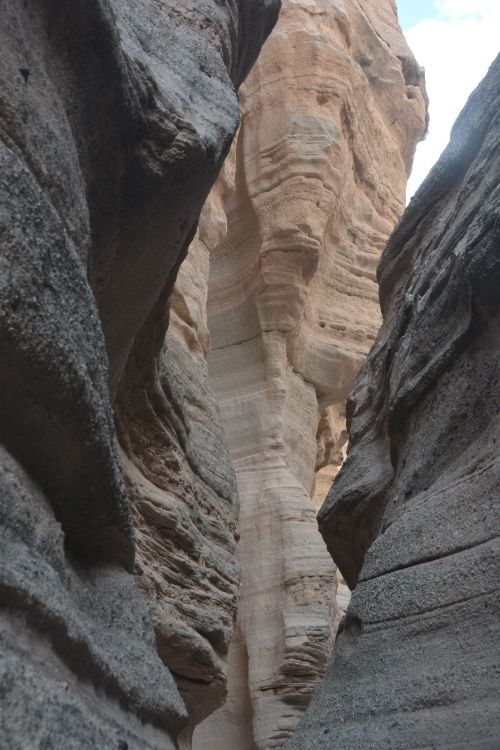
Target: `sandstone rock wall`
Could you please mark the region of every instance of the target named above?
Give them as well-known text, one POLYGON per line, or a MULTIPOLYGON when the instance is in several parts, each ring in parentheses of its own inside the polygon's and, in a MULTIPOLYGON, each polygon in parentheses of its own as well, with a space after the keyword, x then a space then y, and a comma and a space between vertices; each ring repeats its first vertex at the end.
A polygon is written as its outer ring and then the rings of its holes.
POLYGON ((196 729, 193 747, 247 750, 281 748, 294 729, 326 670, 339 611, 335 598, 336 572, 329 555, 318 541, 313 492, 315 470, 339 461, 344 426, 341 408, 380 325, 375 271, 379 255, 404 206, 406 178, 415 145, 427 127, 423 75, 403 40, 393 3, 320 0, 287 0, 277 25, 244 87, 241 100, 242 120, 236 151, 235 191, 227 206, 228 235, 211 257, 208 309, 212 348, 208 359, 210 380, 219 403, 240 493, 240 550, 244 577, 237 630, 229 652, 228 698, 224 707, 196 729))
POLYGON ((319 515, 321 533, 351 588, 356 586, 325 680, 296 732, 286 746, 287 750, 391 748, 498 748, 500 741, 499 621, 500 523, 498 443, 500 439, 500 392, 498 387, 500 350, 500 56, 459 115, 446 150, 410 204, 384 250, 378 272, 384 323, 347 404, 351 442, 348 456, 319 515))
MULTIPOLYGON (((116 748, 120 738, 131 747, 172 748, 188 714, 167 668, 159 661, 152 624, 131 573, 134 566, 134 527, 115 439, 110 393, 116 392, 130 352, 117 406, 120 419, 128 406, 127 419, 118 425, 126 450, 139 435, 146 450, 135 463, 133 452, 125 454, 130 484, 142 501, 133 508, 141 546, 137 564, 159 550, 166 563, 160 574, 138 578, 155 621, 161 608, 175 610, 159 643, 162 657, 185 677, 187 666, 172 659, 175 642, 192 642, 193 673, 198 677, 199 660, 209 675, 217 659, 222 663, 235 607, 239 564, 231 534, 235 521, 234 479, 228 462, 219 461, 221 434, 207 421, 215 406, 202 381, 192 383, 182 374, 188 356, 171 337, 164 347, 167 301, 183 256, 193 236, 201 208, 227 154, 240 117, 236 89, 247 74, 276 19, 279 0, 0 0, 0 746, 9 750, 42 747, 116 748), (156 585, 152 600, 163 594, 166 577, 177 587, 175 608, 168 602, 153 604, 146 594, 156 585), (179 406, 184 391, 189 393, 190 434, 179 406), (218 601, 214 614, 205 614, 203 595, 218 601), (180 591, 192 571, 192 599, 180 591), (181 490, 178 496, 171 490, 176 477, 181 490), (170 439, 172 449, 160 454, 170 439)), ((224 680, 219 665, 213 682, 224 680)))

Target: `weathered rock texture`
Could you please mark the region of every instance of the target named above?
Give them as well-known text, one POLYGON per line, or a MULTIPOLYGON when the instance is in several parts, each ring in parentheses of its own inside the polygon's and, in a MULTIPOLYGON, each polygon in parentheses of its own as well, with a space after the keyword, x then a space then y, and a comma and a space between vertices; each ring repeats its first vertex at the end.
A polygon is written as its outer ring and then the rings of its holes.
POLYGON ((311 500, 315 469, 338 459, 343 428, 341 408, 380 325, 375 270, 379 255, 404 206, 406 178, 415 146, 425 130, 426 110, 422 73, 402 38, 393 2, 288 1, 242 93, 242 122, 237 144, 235 193, 228 203, 228 236, 212 255, 209 290, 209 325, 212 341, 208 372, 220 405, 241 499, 240 525, 243 584, 236 637, 230 648, 228 703, 195 731, 194 747, 247 750, 281 748, 308 704, 325 671, 331 651, 337 611, 335 566, 318 539, 314 505, 311 500))
MULTIPOLYGON (((0 443, 0 504, 2 520, 0 546, 0 696, 0 746, 11 749, 48 747, 115 748, 120 736, 132 747, 171 748, 188 715, 170 674, 159 659, 150 620, 131 573, 134 565, 133 523, 115 441, 108 380, 114 393, 135 339, 133 354, 120 390, 120 409, 131 408, 121 430, 131 445, 137 428, 147 449, 183 439, 163 460, 150 452, 137 463, 128 455, 127 468, 133 487, 150 482, 150 464, 156 463, 154 477, 176 472, 184 493, 170 513, 151 502, 136 508, 141 546, 139 565, 158 542, 153 536, 144 544, 144 528, 156 512, 165 536, 183 540, 183 561, 166 548, 164 578, 174 578, 179 588, 194 556, 200 552, 220 605, 212 620, 200 613, 200 628, 222 653, 229 636, 238 572, 230 533, 234 525, 234 492, 228 467, 211 462, 211 472, 200 454, 200 433, 209 432, 201 450, 218 452, 219 434, 199 417, 199 426, 187 435, 178 401, 189 390, 191 413, 203 383, 178 382, 185 360, 172 339, 163 347, 166 302, 185 250, 193 236, 200 211, 228 151, 240 117, 235 89, 244 78, 277 17, 279 0, 44 0, 0 0, 0 443), (175 352, 176 362, 160 353, 175 352)), ((193 577, 193 602, 199 603, 201 582, 193 577)), ((160 653, 176 671, 171 648, 160 653)), ((184 639, 172 620, 172 641, 184 639)), ((170 493, 170 474, 161 488, 170 493)), ((148 598, 154 620, 159 614, 148 598)))
POLYGON ((499 608, 500 552, 500 468, 498 454, 500 431, 500 56, 469 100, 452 131, 451 142, 417 194, 386 246, 378 271, 384 324, 348 402, 351 450, 318 517, 322 534, 350 586, 356 588, 325 679, 293 738, 286 745, 287 750, 391 748, 496 748, 500 746, 499 608))
MULTIPOLYGON (((223 207, 232 188, 231 161, 228 156, 222 173, 204 206, 196 236, 179 271, 171 300, 169 326, 162 348, 149 363, 144 358, 144 336, 140 336, 131 353, 115 404, 119 437, 137 534, 136 572, 138 585, 152 617, 160 656, 173 673, 190 715, 190 721, 182 738, 183 746, 189 747, 194 726, 221 705, 226 692, 226 664, 228 647, 234 630, 241 578, 239 558, 235 539, 239 509, 236 480, 221 426, 218 405, 208 382, 206 358, 211 343, 205 316, 210 252, 226 234, 226 218, 223 207)), ((167 312, 160 308, 158 318, 167 321, 167 312)), ((149 334, 157 336, 156 321, 149 334)))

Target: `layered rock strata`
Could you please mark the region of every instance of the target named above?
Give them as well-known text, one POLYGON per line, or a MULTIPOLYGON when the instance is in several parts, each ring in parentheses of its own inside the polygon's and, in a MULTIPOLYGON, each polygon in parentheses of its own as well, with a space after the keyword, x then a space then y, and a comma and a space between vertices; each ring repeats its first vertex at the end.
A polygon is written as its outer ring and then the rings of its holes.
POLYGON ((426 109, 423 75, 402 37, 393 2, 288 1, 241 94, 242 121, 237 144, 235 193, 227 205, 228 235, 211 258, 208 309, 212 348, 208 359, 210 380, 218 399, 241 497, 240 546, 243 570, 243 585, 236 636, 229 651, 228 702, 195 731, 194 747, 247 750, 281 748, 296 726, 326 670, 338 616, 335 566, 317 537, 316 510, 311 500, 315 469, 338 460, 343 429, 341 408, 380 325, 375 270, 380 253, 404 206, 406 178, 416 143, 426 129, 426 109))
POLYGON ((159 654, 172 672, 189 712, 189 723, 181 738, 181 747, 190 747, 193 728, 222 704, 226 691, 226 664, 228 647, 234 630, 241 578, 239 556, 236 543, 239 506, 235 477, 221 425, 218 406, 208 381, 206 358, 211 343, 205 316, 210 252, 226 234, 226 218, 223 207, 232 188, 232 160, 228 158, 222 172, 203 209, 196 236, 179 271, 171 298, 169 314, 163 309, 159 314, 160 320, 169 320, 169 326, 161 348, 153 361, 147 362, 144 357, 144 336, 140 336, 133 349, 115 401, 115 410, 127 485, 132 506, 136 531, 136 580, 153 620, 159 654))
MULTIPOLYGON (((167 392, 160 389, 159 360, 166 324, 166 304, 179 264, 194 233, 200 210, 228 152, 239 118, 236 88, 244 78, 278 15, 278 0, 160 0, 82 0, 21 3, 16 0, 0 0, 0 52, 0 443, 0 537, 0 694, 0 746, 7 748, 70 747, 122 747, 171 748, 188 715, 170 674, 158 656, 152 624, 131 572, 134 566, 133 522, 115 441, 110 394, 115 393, 134 341, 133 358, 120 392, 128 391, 137 431, 172 430, 184 438, 179 463, 148 454, 149 459, 188 484, 197 473, 204 488, 187 499, 179 514, 158 512, 166 537, 171 531, 188 552, 182 562, 186 570, 197 552, 204 556, 220 603, 220 622, 200 614, 201 628, 220 650, 228 639, 238 575, 231 533, 234 523, 234 493, 231 470, 195 454, 202 430, 186 439, 174 384, 184 356, 169 343, 178 360, 164 377, 167 392), (137 395, 128 388, 135 364, 142 369, 135 386, 154 385, 137 395), (147 420, 156 405, 161 416, 147 420)), ((145 436, 146 445, 162 447, 169 436, 145 436)), ((217 429, 203 450, 219 454, 217 429)), ((183 577, 167 560, 163 576, 183 577)), ((134 481, 147 483, 148 475, 138 476, 134 462, 134 481)), ((173 639, 184 639, 172 624, 173 639)))
POLYGON ((409 206, 385 248, 378 271, 384 323, 347 405, 351 450, 319 515, 321 533, 354 593, 335 648, 335 656, 324 681, 286 750, 349 748, 497 748, 500 743, 499 613, 500 535, 499 477, 500 393, 498 386, 500 359, 500 56, 471 97, 452 130, 451 142, 409 206))

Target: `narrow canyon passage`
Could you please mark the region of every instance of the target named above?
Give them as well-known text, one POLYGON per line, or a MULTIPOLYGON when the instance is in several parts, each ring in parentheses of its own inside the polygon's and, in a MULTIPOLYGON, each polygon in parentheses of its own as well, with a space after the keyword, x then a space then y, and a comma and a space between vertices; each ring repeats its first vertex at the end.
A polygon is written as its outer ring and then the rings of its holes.
POLYGON ((499 627, 500 391, 500 56, 471 97, 453 129, 449 146, 402 216, 415 147, 427 132, 429 118, 424 73, 404 40, 392 0, 0 0, 0 750, 408 750, 498 750, 500 734, 498 662, 499 627))
POLYGON ((209 380, 218 402, 240 496, 239 541, 243 578, 236 633, 228 654, 228 696, 225 704, 194 731, 194 749, 267 750, 282 748, 304 712, 326 670, 341 613, 337 599, 337 570, 317 531, 316 508, 324 472, 315 488, 315 471, 326 467, 330 477, 341 461, 345 430, 345 400, 381 324, 375 270, 382 248, 404 206, 406 177, 416 142, 426 130, 426 110, 423 77, 398 28, 390 1, 376 9, 371 5, 285 2, 277 25, 241 92, 242 121, 231 159, 235 189, 226 206, 227 235, 211 252, 207 308, 211 345, 208 361, 209 380))

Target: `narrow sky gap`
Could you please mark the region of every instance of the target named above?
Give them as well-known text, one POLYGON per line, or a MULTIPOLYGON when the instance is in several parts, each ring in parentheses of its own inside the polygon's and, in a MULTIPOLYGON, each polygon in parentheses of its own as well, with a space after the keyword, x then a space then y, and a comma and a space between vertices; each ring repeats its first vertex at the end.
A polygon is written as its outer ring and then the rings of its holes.
POLYGON ((402 0, 397 0, 399 21, 409 44, 419 63, 425 67, 427 84, 430 101, 430 129, 426 140, 418 146, 412 174, 408 184, 407 195, 408 201, 434 164, 448 143, 451 128, 468 97, 484 76, 500 49, 500 0, 402 0))

